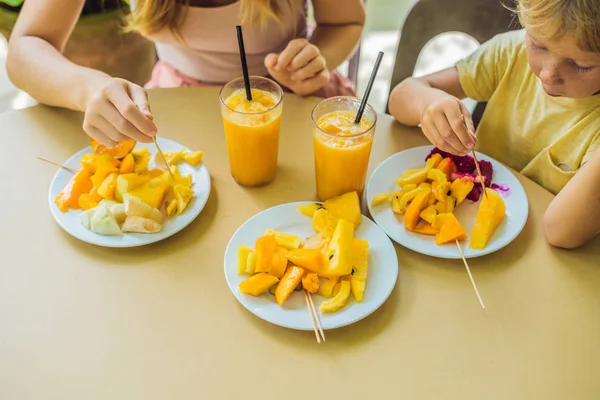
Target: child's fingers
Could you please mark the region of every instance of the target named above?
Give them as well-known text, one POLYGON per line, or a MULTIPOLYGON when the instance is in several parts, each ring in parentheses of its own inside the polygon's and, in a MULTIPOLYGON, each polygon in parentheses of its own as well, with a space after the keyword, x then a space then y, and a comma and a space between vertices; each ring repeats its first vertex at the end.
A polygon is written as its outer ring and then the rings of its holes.
POLYGON ((465 103, 459 102, 460 107, 464 122, 470 135, 474 142, 475 144, 477 140, 475 133, 474 123, 473 122, 472 117, 469 111, 464 104, 465 103))
POLYGON ((102 132, 106 136, 116 143, 119 143, 130 139, 129 137, 121 133, 111 122, 101 116, 95 120, 94 126, 102 132))
POLYGON ((325 63, 322 57, 317 57, 311 61, 305 66, 292 74, 291 79, 297 81, 302 81, 315 76, 325 68, 325 63))
POLYGON ((111 105, 103 110, 102 116, 120 133, 126 137, 126 139, 133 139, 140 142, 145 143, 151 143, 152 141, 151 137, 148 136, 141 132, 131 123, 122 117, 118 110, 111 105))
POLYGON ((469 150, 462 144, 453 128, 451 126, 445 114, 440 113, 433 116, 433 121, 437 130, 439 134, 446 143, 453 149, 451 152, 457 155, 462 155, 467 154, 469 150))
POLYGON ((118 144, 118 143, 114 141, 104 134, 103 135, 102 131, 97 128, 93 126, 84 126, 84 129, 87 135, 93 139, 94 139, 103 145, 104 145, 108 147, 112 147, 118 144))
POLYGON ((278 54, 274 53, 269 53, 265 58, 264 64, 267 69, 273 69, 277 63, 278 59, 278 54))
POLYGON ((454 154, 455 149, 445 142, 445 141, 439 133, 434 123, 431 119, 425 119, 421 124, 421 128, 424 134, 431 144, 443 151, 448 152, 454 154))
POLYGON ((302 68, 306 66, 313 60, 317 58, 320 54, 320 53, 317 47, 313 45, 306 45, 291 61, 287 68, 288 71, 293 72, 297 71, 302 68))
POLYGON ((451 128, 455 133, 462 145, 461 149, 466 149, 467 151, 471 151, 475 145, 475 141, 468 128, 466 124, 466 115, 461 113, 459 108, 453 108, 446 111, 446 116, 448 121, 451 128))
POLYGON ((155 124, 143 114, 125 90, 118 90, 114 89, 108 95, 108 100, 112 103, 122 116, 125 119, 135 126, 140 132, 148 136, 154 136, 157 130, 155 124))
POLYGON ((274 68, 277 71, 282 71, 287 68, 294 58, 309 42, 305 39, 296 39, 289 42, 287 46, 280 54, 277 60, 277 62, 274 68))

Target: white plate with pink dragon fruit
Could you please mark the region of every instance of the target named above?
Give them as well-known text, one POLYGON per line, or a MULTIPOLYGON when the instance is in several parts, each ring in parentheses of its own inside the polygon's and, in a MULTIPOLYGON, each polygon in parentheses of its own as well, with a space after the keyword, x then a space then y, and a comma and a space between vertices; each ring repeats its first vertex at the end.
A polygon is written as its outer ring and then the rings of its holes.
MULTIPOLYGON (((366 197, 370 213, 373 219, 391 239, 401 245, 419 253, 440 258, 461 259, 459 250, 454 242, 437 246, 435 236, 429 236, 412 232, 406 229, 402 215, 397 215, 388 204, 372 205, 372 200, 377 194, 397 192, 401 190, 395 181, 405 171, 424 167, 428 158, 434 153, 439 153, 445 158, 452 158, 456 170, 451 179, 470 178, 475 184, 466 199, 457 205, 453 213, 465 229, 469 239, 475 223, 482 190, 473 158, 469 156, 460 157, 451 155, 430 146, 422 146, 397 153, 382 162, 372 174, 367 184, 366 197)), ((468 240, 460 243, 466 259, 492 253, 506 246, 516 238, 524 227, 528 217, 528 201, 525 191, 515 175, 499 162, 483 154, 476 152, 486 187, 495 190, 501 195, 506 207, 505 217, 495 230, 484 249, 480 250, 470 249, 468 240)))

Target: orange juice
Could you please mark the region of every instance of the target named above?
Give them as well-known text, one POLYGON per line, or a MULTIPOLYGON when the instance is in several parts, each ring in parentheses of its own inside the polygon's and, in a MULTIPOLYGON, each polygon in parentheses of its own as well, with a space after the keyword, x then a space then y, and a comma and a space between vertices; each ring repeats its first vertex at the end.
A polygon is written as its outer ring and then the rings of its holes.
POLYGON ((280 92, 256 88, 252 88, 252 101, 247 101, 244 87, 232 90, 225 98, 221 97, 223 122, 226 138, 231 174, 238 184, 251 187, 264 185, 272 181, 276 174, 278 159, 278 147, 282 106, 281 97, 281 89, 277 86, 280 92))
POLYGON ((348 192, 357 191, 362 196, 368 167, 373 138, 375 123, 375 112, 365 112, 359 124, 353 124, 356 116, 356 111, 347 111, 342 109, 318 115, 313 110, 313 120, 315 124, 313 133, 316 186, 318 198, 322 201, 341 195, 348 192))

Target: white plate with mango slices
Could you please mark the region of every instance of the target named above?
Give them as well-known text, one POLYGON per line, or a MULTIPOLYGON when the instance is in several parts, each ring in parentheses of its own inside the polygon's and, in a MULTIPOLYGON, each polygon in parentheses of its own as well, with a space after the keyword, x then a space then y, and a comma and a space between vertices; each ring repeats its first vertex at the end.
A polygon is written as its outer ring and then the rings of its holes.
MULTIPOLYGON (((163 168, 163 175, 168 173, 163 162, 158 161, 155 144, 137 143, 132 151, 128 152, 129 156, 119 158, 118 172, 96 180, 95 201, 88 195, 61 211, 56 200, 74 176, 73 172, 60 168, 51 183, 49 191, 49 204, 51 212, 60 227, 75 238, 91 244, 106 247, 122 248, 142 246, 160 241, 177 233, 190 224, 200 213, 208 200, 211 184, 209 171, 201 160, 203 153, 191 151, 181 144, 165 138, 157 138, 158 144, 174 168, 176 178, 186 182, 184 190, 179 197, 179 206, 173 199, 167 204, 166 197, 147 187, 150 180, 157 178, 160 173, 159 168, 163 168), (136 179, 136 174, 143 175, 154 169, 157 175, 145 180, 136 179), (96 186, 105 186, 100 191, 105 198, 98 196, 96 186), (125 164, 132 161, 134 166, 129 165, 126 170, 120 168, 125 164), (111 183, 110 175, 116 180, 111 183), (81 209, 82 205, 89 210, 81 209)), ((66 161, 63 165, 79 172, 83 169, 82 158, 95 153, 91 146, 81 150, 66 161)), ((95 173, 90 173, 92 181, 95 173)))
MULTIPOLYGON (((466 258, 477 257, 492 253, 506 246, 516 238, 524 227, 528 217, 528 201, 525 191, 517 178, 503 165, 489 156, 476 152, 479 162, 488 161, 493 168, 492 182, 502 188, 501 193, 490 189, 486 189, 492 196, 485 200, 482 194, 479 202, 473 202, 461 196, 458 202, 455 197, 449 213, 455 216, 454 220, 464 231, 463 237, 458 239, 466 258), (485 222, 486 218, 478 217, 481 208, 487 208, 490 212, 492 207, 479 207, 486 200, 487 205, 500 204, 504 210, 500 220, 484 229, 478 229, 479 233, 485 230, 485 237, 482 241, 478 234, 478 246, 474 246, 475 229, 478 221, 485 222)), ((437 244, 438 235, 433 232, 422 234, 418 232, 420 228, 435 224, 435 215, 429 225, 423 210, 417 219, 418 223, 416 230, 410 231, 405 223, 407 213, 416 198, 409 195, 413 201, 408 203, 408 208, 401 204, 402 214, 394 213, 394 197, 402 203, 404 194, 409 193, 399 186, 401 176, 406 173, 410 175, 425 169, 427 165, 425 159, 432 149, 432 146, 421 146, 397 153, 382 162, 374 171, 368 181, 366 189, 366 199, 370 213, 373 219, 387 234, 395 242, 416 252, 435 257, 450 259, 460 259, 461 255, 453 238, 445 244, 437 244), (383 200, 382 194, 393 194, 385 201, 372 200, 377 198, 383 200)), ((426 209, 431 209, 438 214, 449 212, 438 207, 440 202, 436 201, 435 207, 431 205, 426 209)), ((442 194, 449 201, 454 194, 452 189, 449 196, 442 194)), ((436 225, 434 229, 442 229, 436 225)), ((481 185, 475 182, 471 185, 481 185)))
POLYGON ((333 329, 352 324, 370 315, 384 303, 394 288, 398 274, 398 260, 393 244, 383 231, 373 222, 360 214, 359 202, 356 193, 350 193, 324 203, 304 202, 289 203, 273 207, 253 216, 240 227, 231 238, 224 255, 224 272, 229 287, 236 298, 245 308, 258 317, 273 324, 287 328, 310 331, 313 327, 302 289, 310 290, 324 330, 333 329))

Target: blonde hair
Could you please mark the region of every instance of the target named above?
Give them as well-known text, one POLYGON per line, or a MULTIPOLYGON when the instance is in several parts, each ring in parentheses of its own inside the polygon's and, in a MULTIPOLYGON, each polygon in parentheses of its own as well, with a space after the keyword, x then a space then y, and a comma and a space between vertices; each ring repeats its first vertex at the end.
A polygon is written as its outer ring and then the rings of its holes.
POLYGON ((584 51, 595 52, 600 52, 600 0, 517 0, 516 12, 521 23, 525 27, 535 30, 548 39, 556 39, 568 34, 574 37, 579 48, 584 51))
MULTIPOLYGON (((180 26, 184 19, 189 6, 189 0, 184 0, 183 4, 175 0, 136 0, 133 8, 127 22, 126 31, 136 31, 144 35, 149 35, 167 27, 180 41, 182 39, 179 33, 180 26)), ((263 26, 267 21, 271 19, 279 22, 284 12, 288 11, 297 12, 302 12, 302 5, 296 0, 240 0, 242 22, 248 22, 257 23, 263 26)))

